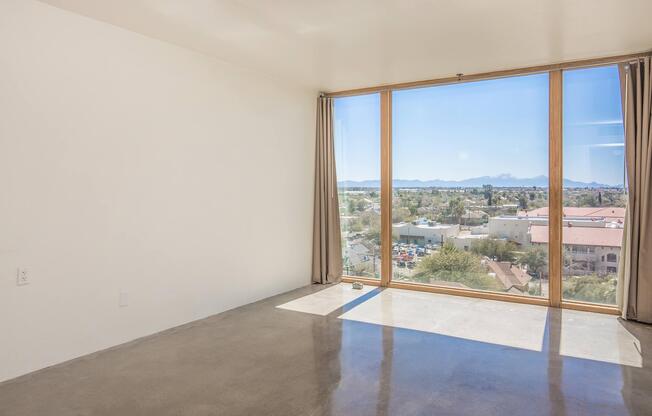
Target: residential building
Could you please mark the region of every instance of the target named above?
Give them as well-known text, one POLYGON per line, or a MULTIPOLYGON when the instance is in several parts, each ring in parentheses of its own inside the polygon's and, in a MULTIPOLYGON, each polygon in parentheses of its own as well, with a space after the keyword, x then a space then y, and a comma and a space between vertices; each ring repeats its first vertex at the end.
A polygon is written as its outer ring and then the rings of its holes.
POLYGON ((532 278, 524 269, 510 262, 500 261, 494 261, 486 258, 485 262, 490 271, 490 275, 493 275, 504 288, 506 292, 516 294, 522 294, 528 290, 528 284, 532 278))
MULTIPOLYGON (((617 272, 618 261, 620 257, 623 234, 623 228, 601 227, 580 227, 566 224, 563 228, 562 236, 566 259, 563 266, 567 272, 573 274, 589 274, 596 273, 600 275, 613 274, 617 272)), ((548 246, 549 231, 547 226, 535 225, 530 227, 530 236, 532 245, 548 246)))
POLYGON ((446 242, 450 242, 452 244, 458 249, 466 251, 470 251, 472 244, 476 241, 481 240, 489 238, 489 234, 473 234, 472 231, 465 230, 460 232, 456 235, 450 236, 446 238, 446 242))
POLYGON ((405 223, 392 224, 393 233, 400 242, 422 245, 442 245, 448 237, 452 237, 458 235, 460 231, 460 224, 438 224, 433 222, 412 224, 414 223, 405 223))

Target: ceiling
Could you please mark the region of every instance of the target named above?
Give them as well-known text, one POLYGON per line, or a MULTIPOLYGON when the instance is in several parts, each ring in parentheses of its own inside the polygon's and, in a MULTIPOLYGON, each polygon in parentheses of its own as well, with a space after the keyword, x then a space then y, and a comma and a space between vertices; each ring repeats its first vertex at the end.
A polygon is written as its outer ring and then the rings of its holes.
POLYGON ((40 0, 49 4, 223 59, 237 65, 323 91, 330 91, 450 76, 459 73, 473 73, 652 50, 652 0, 287 0, 40 0))

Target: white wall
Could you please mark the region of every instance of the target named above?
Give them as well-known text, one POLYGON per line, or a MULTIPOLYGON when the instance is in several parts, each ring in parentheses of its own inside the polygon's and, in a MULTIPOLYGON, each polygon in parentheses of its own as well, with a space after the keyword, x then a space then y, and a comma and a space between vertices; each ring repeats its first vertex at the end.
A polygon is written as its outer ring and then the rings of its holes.
POLYGON ((314 92, 286 85, 199 54, 30 0, 3 0, 0 4, 0 380, 5 379, 232 308, 309 283, 312 203, 314 92), (32 284, 16 286, 16 268, 26 267, 32 284), (119 291, 128 292, 129 306, 118 307, 119 291))

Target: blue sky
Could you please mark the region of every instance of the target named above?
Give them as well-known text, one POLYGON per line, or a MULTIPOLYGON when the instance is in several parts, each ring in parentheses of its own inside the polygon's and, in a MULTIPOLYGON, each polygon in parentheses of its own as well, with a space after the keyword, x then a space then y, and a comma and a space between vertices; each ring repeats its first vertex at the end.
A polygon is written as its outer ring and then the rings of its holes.
MULTIPOLYGON (((518 177, 530 177, 548 174, 548 74, 536 74, 525 76, 399 91, 393 92, 393 175, 395 179, 433 179, 458 180, 481 176, 495 176, 506 173, 518 177)), ((564 178, 587 182, 593 181, 613 185, 623 183, 623 138, 619 83, 617 67, 609 67, 564 71, 564 178)), ((380 126, 379 94, 340 98, 335 101, 335 140, 338 180, 358 180, 379 179, 380 175, 380 126)))

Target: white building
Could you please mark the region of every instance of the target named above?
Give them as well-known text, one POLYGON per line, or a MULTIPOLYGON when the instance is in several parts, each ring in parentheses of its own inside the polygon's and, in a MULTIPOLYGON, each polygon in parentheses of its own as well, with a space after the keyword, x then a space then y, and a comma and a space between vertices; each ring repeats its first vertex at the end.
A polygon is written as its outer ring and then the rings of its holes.
POLYGON ((486 233, 494 237, 506 239, 517 243, 521 245, 529 245, 529 237, 528 233, 531 223, 537 223, 543 225, 547 225, 548 221, 547 217, 543 218, 533 218, 525 216, 515 215, 504 215, 490 218, 486 227, 486 233))
POLYGON ((415 224, 406 222, 393 224, 393 235, 402 242, 421 245, 430 244, 443 244, 448 237, 458 236, 460 229, 459 224, 447 224, 425 223, 419 223, 415 224))
POLYGON ((469 251, 474 241, 482 240, 487 238, 490 236, 487 234, 475 234, 469 231, 461 231, 458 235, 449 237, 446 240, 446 242, 453 244, 456 248, 465 251, 469 251))

